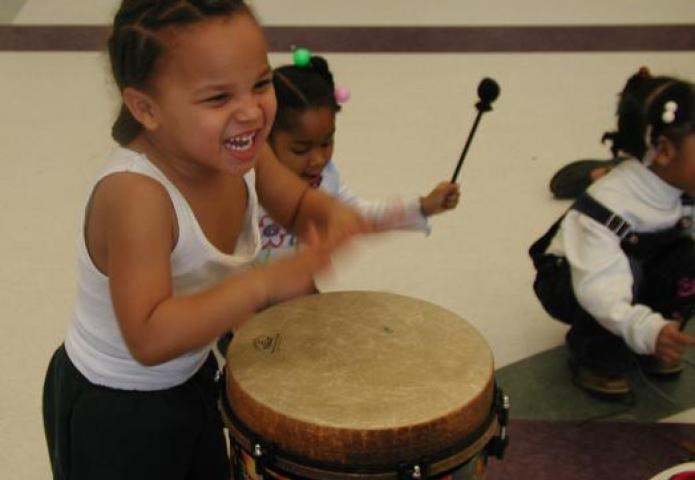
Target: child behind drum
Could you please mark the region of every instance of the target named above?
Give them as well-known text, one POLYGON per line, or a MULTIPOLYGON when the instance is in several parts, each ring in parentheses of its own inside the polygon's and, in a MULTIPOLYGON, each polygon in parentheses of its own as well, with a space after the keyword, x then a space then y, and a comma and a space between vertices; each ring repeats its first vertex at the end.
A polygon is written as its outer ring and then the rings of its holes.
MULTIPOLYGON (((338 102, 344 99, 345 91, 337 90, 326 60, 319 56, 310 56, 308 51, 301 49, 295 53, 296 65, 285 65, 275 69, 273 78, 278 104, 276 119, 269 138, 269 142, 278 159, 305 182, 322 190, 345 204, 358 210, 363 216, 376 223, 379 229, 403 229, 429 231, 427 217, 456 207, 459 199, 459 186, 446 181, 439 184, 426 196, 406 202, 365 201, 359 198, 343 184, 333 158, 336 113, 342 108, 338 102), (298 53, 307 53, 304 60, 298 53)), ((265 261, 294 249, 297 238, 280 227, 266 212, 261 212, 259 219, 263 245, 259 260, 265 261)))
POLYGON ((625 374, 632 364, 635 353, 644 371, 657 375, 675 375, 682 370, 681 356, 686 348, 695 346, 695 337, 679 331, 693 313, 695 302, 695 250, 691 232, 693 209, 691 195, 695 195, 695 91, 692 83, 668 77, 653 77, 643 68, 630 78, 621 93, 617 111, 619 129, 610 136, 618 149, 632 156, 590 187, 569 210, 530 250, 537 272, 534 289, 545 309, 554 317, 571 325, 566 341, 575 382, 590 392, 617 397, 630 393, 625 374))
MULTIPOLYGON (((459 188, 457 184, 446 182, 439 183, 427 196, 407 202, 366 201, 358 197, 342 183, 337 167, 332 161, 334 146, 335 116, 341 109, 339 102, 345 100, 345 91, 337 90, 326 60, 319 56, 311 56, 306 49, 299 49, 295 54, 295 65, 285 65, 275 69, 273 79, 278 107, 275 121, 269 137, 269 144, 280 161, 306 183, 323 191, 346 205, 355 209, 379 230, 396 229, 429 231, 428 217, 457 207, 459 199, 459 188)), ((259 228, 261 233, 262 249, 257 258, 260 262, 265 263, 293 252, 297 246, 297 237, 281 226, 265 211, 259 210, 259 228)), ((229 333, 218 340, 217 347, 220 354, 224 355, 233 335, 229 333)))

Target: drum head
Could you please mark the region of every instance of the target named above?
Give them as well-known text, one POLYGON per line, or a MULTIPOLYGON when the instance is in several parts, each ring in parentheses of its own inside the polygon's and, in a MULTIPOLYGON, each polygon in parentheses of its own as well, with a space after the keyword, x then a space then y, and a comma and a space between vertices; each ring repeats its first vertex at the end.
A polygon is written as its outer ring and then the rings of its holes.
POLYGON ((316 461, 342 465, 382 465, 435 454, 459 442, 478 429, 490 413, 494 386, 492 354, 484 339, 471 325, 447 310, 427 302, 389 293, 365 292, 334 292, 305 297, 269 308, 249 320, 236 334, 227 354, 227 398, 231 410, 248 429, 284 451, 316 461))

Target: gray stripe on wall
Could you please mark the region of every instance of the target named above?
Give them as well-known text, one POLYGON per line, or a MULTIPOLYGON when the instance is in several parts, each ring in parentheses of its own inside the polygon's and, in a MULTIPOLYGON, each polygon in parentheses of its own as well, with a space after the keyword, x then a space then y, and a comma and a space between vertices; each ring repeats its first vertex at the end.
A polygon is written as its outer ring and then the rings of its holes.
MULTIPOLYGON (((320 52, 405 53, 417 53, 530 52, 623 52, 646 51, 695 51, 695 24, 681 25, 571 26, 463 27, 265 27, 271 51, 288 51, 292 45, 300 45, 320 52)), ((108 26, 11 26, 0 26, 0 51, 95 51, 104 49, 109 30, 108 26)))

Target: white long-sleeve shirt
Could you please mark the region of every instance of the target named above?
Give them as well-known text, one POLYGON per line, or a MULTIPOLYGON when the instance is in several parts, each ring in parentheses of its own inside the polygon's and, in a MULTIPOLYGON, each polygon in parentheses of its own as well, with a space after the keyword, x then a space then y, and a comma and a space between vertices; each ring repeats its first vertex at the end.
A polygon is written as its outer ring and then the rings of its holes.
MULTIPOLYGON (((383 229, 394 229, 422 231, 429 235, 431 229, 428 220, 421 212, 419 198, 408 201, 395 200, 391 201, 367 201, 360 198, 349 189, 341 180, 339 172, 333 162, 328 162, 322 173, 322 180, 319 189, 334 198, 358 211, 364 217, 375 222, 383 229)), ((261 235, 262 248, 256 260, 263 263, 291 252, 296 248, 297 238, 274 221, 261 207, 258 218, 261 235)))
MULTIPOLYGON (((633 277, 628 258, 621 248, 618 236, 602 224, 575 210, 570 210, 561 223, 560 228, 547 249, 547 253, 565 257, 570 267, 573 290, 580 305, 606 329, 623 338, 628 346, 637 354, 654 354, 657 335, 666 322, 663 316, 642 304, 633 304, 633 277)), ((623 162, 604 177, 590 186, 586 193, 629 223, 634 231, 640 233, 655 232, 673 227, 685 213, 681 200, 682 191, 667 183, 634 158, 623 162)))

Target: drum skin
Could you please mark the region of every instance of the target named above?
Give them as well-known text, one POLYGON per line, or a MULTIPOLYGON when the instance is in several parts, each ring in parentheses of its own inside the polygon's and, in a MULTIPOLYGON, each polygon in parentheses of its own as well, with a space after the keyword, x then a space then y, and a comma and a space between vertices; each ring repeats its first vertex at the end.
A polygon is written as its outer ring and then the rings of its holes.
POLYGON ((230 408, 243 424, 266 442, 274 444, 281 450, 315 462, 351 466, 396 464, 405 460, 435 455, 464 440, 477 430, 490 414, 494 390, 492 353, 482 336, 469 324, 451 312, 428 302, 394 294, 377 292, 335 292, 312 295, 274 306, 254 316, 237 332, 227 354, 227 401, 230 408))

